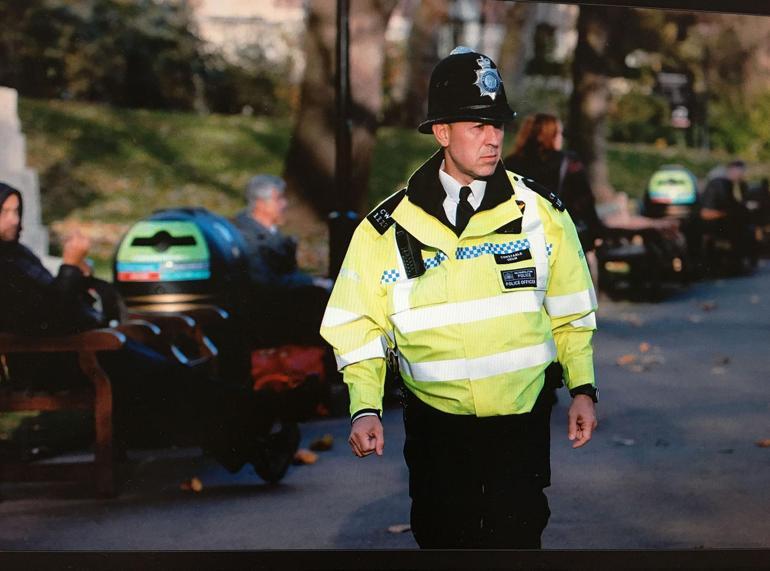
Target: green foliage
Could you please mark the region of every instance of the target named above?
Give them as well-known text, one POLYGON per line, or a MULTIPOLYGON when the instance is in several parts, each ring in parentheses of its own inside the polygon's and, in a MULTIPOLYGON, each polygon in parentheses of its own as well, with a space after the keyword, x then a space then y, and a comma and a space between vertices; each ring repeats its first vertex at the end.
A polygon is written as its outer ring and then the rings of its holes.
POLYGON ((710 107, 709 128, 712 147, 723 149, 732 154, 739 155, 748 160, 766 160, 770 158, 770 92, 751 98, 751 104, 736 103, 729 99, 724 98, 715 100, 710 107))
POLYGON ((751 125, 754 135, 748 145, 746 154, 748 158, 754 160, 770 161, 770 93, 766 93, 756 98, 754 104, 749 108, 748 115, 748 123, 751 125))
POLYGON ((672 143, 674 137, 673 129, 669 125, 669 107, 667 102, 664 98, 653 95, 646 95, 635 91, 631 91, 619 98, 610 111, 608 118, 609 140, 623 142, 652 143, 660 138, 672 143))
POLYGON ((217 113, 238 113, 248 110, 258 115, 267 116, 284 116, 290 112, 290 98, 285 95, 286 83, 279 67, 268 61, 262 49, 258 45, 254 44, 241 50, 237 56, 237 64, 229 61, 219 54, 211 54, 206 59, 204 77, 207 103, 210 111, 217 113))
POLYGON ((415 129, 388 127, 379 129, 377 133, 377 140, 373 155, 373 162, 369 185, 370 190, 368 200, 369 207, 373 207, 392 193, 404 187, 412 173, 429 157, 439 148, 432 135, 421 134, 415 129))
POLYGON ((533 77, 524 82, 517 92, 513 92, 509 97, 509 101, 517 114, 517 118, 512 126, 509 139, 512 139, 519 122, 529 115, 540 112, 550 113, 563 118, 567 118, 568 104, 568 94, 565 90, 554 86, 561 86, 562 82, 558 80, 551 80, 533 77))
POLYGON ((0 55, 4 63, 0 68, 0 83, 14 87, 26 96, 101 101, 129 107, 192 109, 195 103, 196 92, 194 79, 204 64, 199 50, 202 42, 193 34, 192 15, 186 2, 163 2, 158 0, 30 0, 26 2, 5 2, 0 9, 0 19, 4 32, 0 55))
POLYGON ((651 175, 660 167, 665 164, 679 164, 689 169, 702 182, 709 171, 716 165, 725 161, 728 157, 722 154, 690 149, 685 149, 677 147, 657 148, 653 146, 640 144, 621 144, 617 143, 609 145, 608 156, 610 182, 616 190, 624 192, 633 198, 641 199, 651 175))

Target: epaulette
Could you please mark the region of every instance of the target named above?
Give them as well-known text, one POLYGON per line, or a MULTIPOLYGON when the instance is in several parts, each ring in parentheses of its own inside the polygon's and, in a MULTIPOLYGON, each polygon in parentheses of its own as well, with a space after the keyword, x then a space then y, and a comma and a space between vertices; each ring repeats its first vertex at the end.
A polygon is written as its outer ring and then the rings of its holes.
POLYGON ((530 178, 519 176, 517 176, 513 179, 520 181, 531 190, 540 195, 551 203, 554 208, 560 211, 565 211, 565 206, 561 198, 549 189, 530 178))
POLYGON ((367 219, 378 232, 382 236, 395 221, 391 217, 391 215, 406 194, 406 188, 395 193, 381 203, 367 215, 367 219))

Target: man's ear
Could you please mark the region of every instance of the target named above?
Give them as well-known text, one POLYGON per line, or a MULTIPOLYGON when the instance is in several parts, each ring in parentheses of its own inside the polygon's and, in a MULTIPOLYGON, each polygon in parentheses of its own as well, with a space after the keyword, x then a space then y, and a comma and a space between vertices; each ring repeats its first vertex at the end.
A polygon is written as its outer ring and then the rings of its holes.
POLYGON ((449 145, 450 135, 450 128, 449 124, 445 123, 437 123, 432 125, 432 131, 437 142, 443 147, 447 147, 449 145))

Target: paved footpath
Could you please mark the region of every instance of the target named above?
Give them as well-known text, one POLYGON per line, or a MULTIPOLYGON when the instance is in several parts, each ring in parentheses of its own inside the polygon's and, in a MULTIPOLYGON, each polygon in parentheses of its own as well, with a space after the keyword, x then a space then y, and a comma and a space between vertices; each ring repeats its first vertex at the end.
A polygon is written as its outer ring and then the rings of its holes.
MULTIPOLYGON (((770 263, 766 262, 754 276, 698 283, 659 304, 602 301, 595 346, 600 391, 600 427, 593 441, 582 450, 572 450, 566 438, 566 392, 555 407, 553 419, 553 484, 549 490, 553 515, 544 536, 545 549, 658 549, 770 547, 770 449, 755 444, 770 437, 770 263)), ((193 449, 137 452, 131 476, 118 499, 102 501, 89 497, 90 490, 79 484, 0 486, 0 549, 161 549, 414 549, 411 533, 390 533, 388 527, 408 522, 407 474, 402 459, 403 432, 398 408, 385 411, 386 456, 356 460, 345 446, 349 423, 344 417, 314 421, 303 426, 303 445, 328 432, 336 439, 334 449, 321 453, 315 465, 293 467, 279 486, 265 486, 248 468, 232 476, 193 449), (196 475, 204 485, 200 493, 182 491, 179 484, 196 475)))

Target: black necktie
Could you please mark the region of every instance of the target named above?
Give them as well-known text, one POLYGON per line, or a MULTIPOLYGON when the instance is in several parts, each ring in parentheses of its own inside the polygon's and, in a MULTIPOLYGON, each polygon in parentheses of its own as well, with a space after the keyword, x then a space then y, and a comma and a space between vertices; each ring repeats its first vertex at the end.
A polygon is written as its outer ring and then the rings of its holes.
POLYGON ((456 216, 455 223, 457 236, 461 235, 468 223, 474 211, 474 210, 468 200, 472 190, 468 186, 463 186, 460 190, 460 197, 456 211, 456 216))

